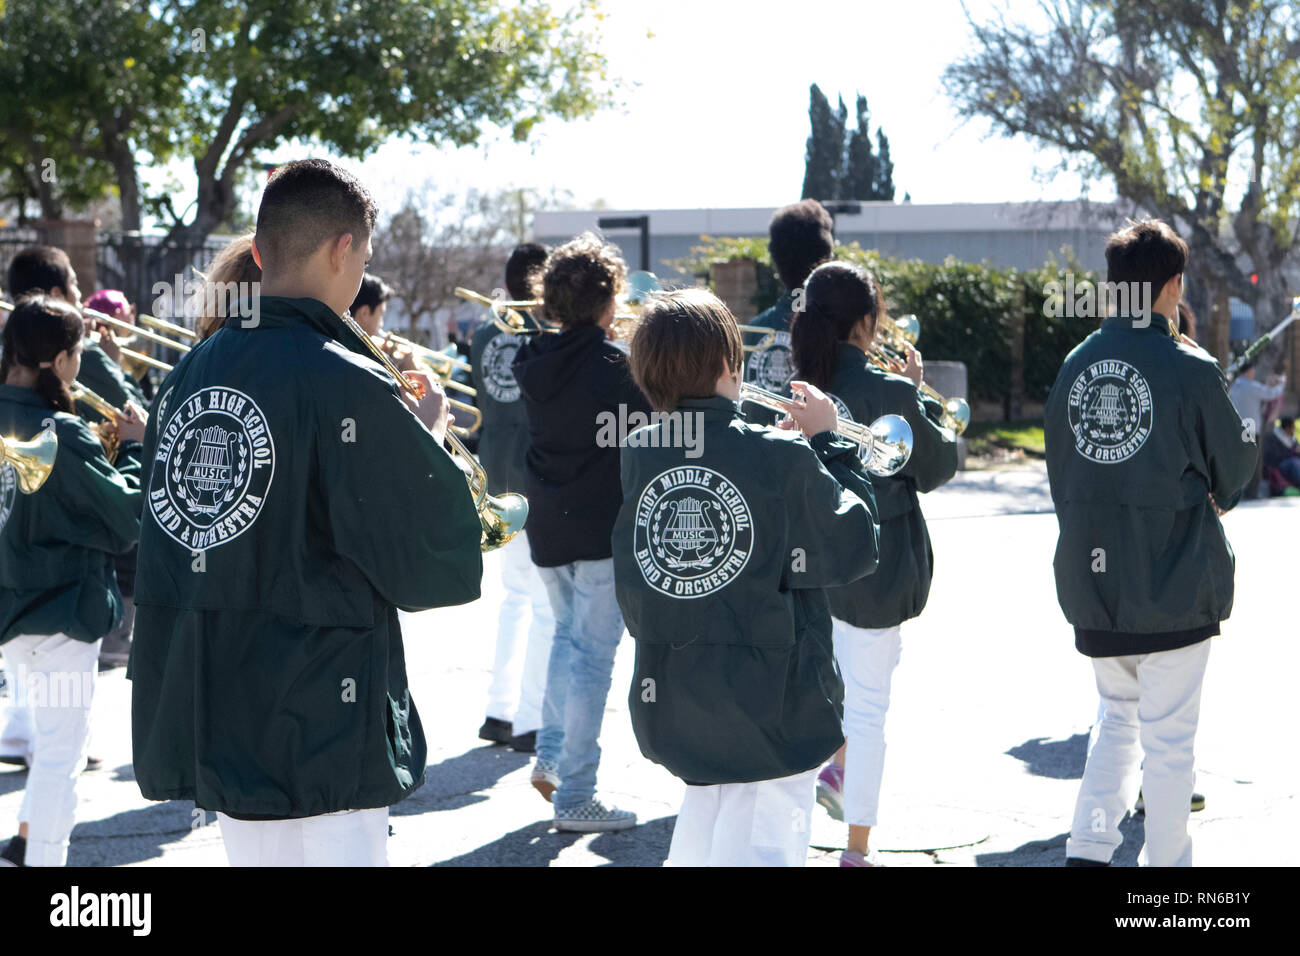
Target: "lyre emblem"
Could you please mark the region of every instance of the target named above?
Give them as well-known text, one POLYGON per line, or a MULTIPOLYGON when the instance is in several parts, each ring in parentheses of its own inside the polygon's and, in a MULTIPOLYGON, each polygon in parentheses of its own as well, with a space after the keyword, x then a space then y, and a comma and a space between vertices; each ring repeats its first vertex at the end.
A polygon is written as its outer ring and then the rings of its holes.
POLYGON ((232 463, 232 450, 236 439, 231 432, 218 426, 211 426, 198 432, 199 442, 185 467, 183 479, 190 501, 190 508, 198 513, 213 514, 219 511, 233 478, 232 463))
POLYGON ((708 516, 708 505, 693 497, 688 497, 681 500, 667 503, 672 513, 665 527, 662 537, 663 546, 672 552, 680 567, 692 567, 708 564, 712 557, 710 553, 718 541, 718 531, 708 516))

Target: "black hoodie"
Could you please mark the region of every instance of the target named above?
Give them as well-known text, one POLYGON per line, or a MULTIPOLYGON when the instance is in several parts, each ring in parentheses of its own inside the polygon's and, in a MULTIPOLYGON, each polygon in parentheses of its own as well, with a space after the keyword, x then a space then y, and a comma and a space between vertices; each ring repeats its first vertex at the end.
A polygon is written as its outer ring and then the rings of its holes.
POLYGON ((512 366, 528 412, 529 446, 526 458, 525 491, 530 507, 526 529, 533 562, 540 567, 555 567, 581 560, 598 560, 612 558, 610 536, 623 499, 620 475, 620 449, 612 443, 600 447, 596 437, 607 414, 620 423, 633 412, 650 413, 650 407, 632 379, 624 354, 607 340, 603 328, 589 324, 559 334, 535 334, 521 345, 512 366))

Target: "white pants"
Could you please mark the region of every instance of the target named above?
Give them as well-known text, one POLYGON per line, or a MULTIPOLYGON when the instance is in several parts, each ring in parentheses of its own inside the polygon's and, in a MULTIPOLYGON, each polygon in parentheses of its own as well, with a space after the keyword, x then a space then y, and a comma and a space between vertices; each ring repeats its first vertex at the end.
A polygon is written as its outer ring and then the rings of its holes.
POLYGON ((804 866, 810 838, 809 823, 815 799, 815 784, 818 768, 788 777, 751 783, 688 787, 673 832, 667 864, 676 867, 717 866, 766 866, 799 867, 804 866))
POLYGON ((901 647, 901 630, 899 626, 882 629, 860 628, 835 619, 833 623, 834 652, 841 671, 845 687, 844 724, 847 744, 845 757, 843 805, 845 822, 851 825, 869 827, 876 826, 886 747, 885 720, 889 704, 892 675, 900 659, 901 647))
POLYGON ((77 783, 85 763, 89 737, 89 722, 100 644, 72 640, 61 633, 52 635, 18 635, 3 646, 3 654, 17 704, 26 707, 31 724, 31 762, 18 821, 28 825, 25 863, 29 866, 65 866, 69 841, 75 821, 77 783))
POLYGON ((1134 802, 1140 782, 1145 804, 1145 843, 1140 862, 1152 866, 1192 866, 1192 845, 1187 826, 1195 778, 1193 744, 1198 721, 1201 689, 1211 641, 1207 639, 1187 647, 1149 654, 1092 659, 1104 713, 1091 744, 1067 845, 1067 855, 1107 863, 1122 841, 1119 824, 1134 802))
POLYGON ((532 563, 527 538, 520 534, 500 550, 502 580, 505 590, 498 617, 498 631, 492 679, 489 687, 486 716, 512 722, 514 735, 520 735, 540 729, 551 644, 555 625, 548 595, 537 569, 532 563))
POLYGON ((342 811, 304 818, 266 821, 241 821, 218 811, 217 816, 229 863, 233 867, 326 867, 330 866, 371 867, 387 867, 386 844, 388 829, 389 808, 342 811))

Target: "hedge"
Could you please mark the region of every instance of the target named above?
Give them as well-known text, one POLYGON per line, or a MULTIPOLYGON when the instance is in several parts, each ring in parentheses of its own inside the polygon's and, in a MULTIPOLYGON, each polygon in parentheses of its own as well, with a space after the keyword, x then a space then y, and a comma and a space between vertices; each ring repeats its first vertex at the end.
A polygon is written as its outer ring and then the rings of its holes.
MULTIPOLYGON (((962 262, 950 257, 941 264, 889 258, 855 243, 835 246, 835 258, 862 264, 878 278, 892 315, 916 314, 923 330, 918 345, 926 359, 964 361, 968 370, 970 400, 1001 403, 1005 419, 1020 418, 1022 401, 1043 402, 1066 355, 1099 324, 1095 317, 1050 317, 1045 306, 1050 296, 1048 282, 1064 282, 1067 273, 1073 272, 1075 285, 1099 278, 1070 259, 1060 265, 1053 259, 1034 270, 1021 270, 962 262), (1015 361, 1017 337, 1023 335, 1023 363, 1015 361)), ((687 257, 666 263, 683 273, 711 283, 710 267, 713 262, 752 258, 758 266, 758 292, 752 304, 760 311, 776 301, 785 290, 772 271, 765 238, 718 238, 703 236, 687 257)))

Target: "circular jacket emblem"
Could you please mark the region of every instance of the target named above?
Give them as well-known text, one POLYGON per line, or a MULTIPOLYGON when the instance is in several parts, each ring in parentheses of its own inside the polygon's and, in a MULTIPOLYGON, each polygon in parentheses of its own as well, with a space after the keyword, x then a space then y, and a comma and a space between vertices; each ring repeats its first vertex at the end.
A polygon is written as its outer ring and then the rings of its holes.
POLYGON ((1077 452, 1092 461, 1105 464, 1123 462, 1137 453, 1151 432, 1153 413, 1152 395, 1147 381, 1131 364, 1117 360, 1104 360, 1091 365, 1078 375, 1071 387, 1068 399, 1068 416, 1077 452))
POLYGON ((12 464, 8 461, 4 461, 0 466, 0 532, 6 525, 11 515, 17 492, 17 474, 12 464))
POLYGON ((740 491, 725 477, 712 469, 687 466, 670 469, 655 477, 643 491, 637 503, 634 545, 638 565, 645 581, 660 593, 676 598, 689 599, 704 596, 727 586, 745 566, 752 550, 753 526, 750 508, 740 491))
POLYGON ((495 401, 505 404, 516 402, 520 396, 520 389, 512 369, 512 365, 519 347, 519 337, 501 331, 486 343, 480 361, 480 368, 475 371, 481 378, 484 388, 495 401))
POLYGON ((149 491, 149 509, 156 523, 176 542, 193 551, 201 551, 233 539, 253 524, 260 512, 274 472, 274 444, 263 412, 250 397, 238 390, 218 386, 202 389, 181 403, 161 431, 154 460, 149 491))
POLYGON ((782 393, 786 390, 794 374, 789 333, 778 331, 770 344, 765 348, 754 351, 748 359, 750 381, 767 390, 782 393))

